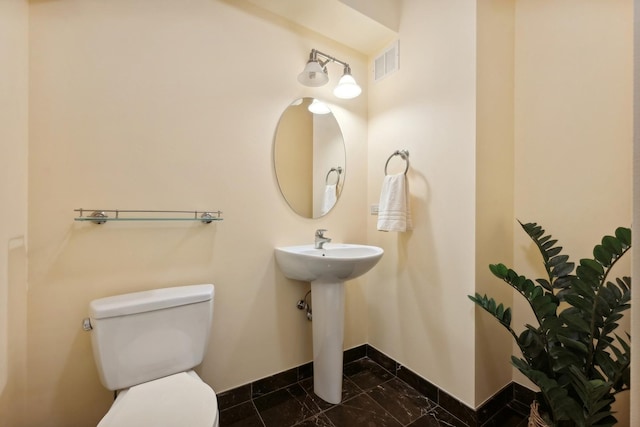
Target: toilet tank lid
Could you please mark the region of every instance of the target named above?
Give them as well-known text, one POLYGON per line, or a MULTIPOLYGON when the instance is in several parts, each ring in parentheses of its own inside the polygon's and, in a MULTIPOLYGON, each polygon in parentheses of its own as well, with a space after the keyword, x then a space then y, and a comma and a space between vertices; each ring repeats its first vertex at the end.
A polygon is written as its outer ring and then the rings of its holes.
POLYGON ((195 303, 208 301, 214 298, 214 286, 211 284, 201 284, 157 289, 139 292, 118 295, 97 299, 90 302, 90 317, 94 319, 100 319, 146 312, 195 303))

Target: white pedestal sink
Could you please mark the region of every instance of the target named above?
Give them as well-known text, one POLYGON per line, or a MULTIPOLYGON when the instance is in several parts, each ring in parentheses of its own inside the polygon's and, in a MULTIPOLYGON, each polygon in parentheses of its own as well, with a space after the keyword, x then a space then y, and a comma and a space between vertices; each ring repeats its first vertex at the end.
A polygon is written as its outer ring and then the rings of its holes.
POLYGON ((314 392, 325 401, 335 404, 340 403, 342 396, 342 377, 344 322, 344 281, 363 275, 376 265, 384 253, 380 247, 351 244, 336 244, 326 243, 323 249, 315 249, 313 245, 279 247, 274 250, 277 262, 286 277, 296 280, 311 282, 313 311, 314 392))

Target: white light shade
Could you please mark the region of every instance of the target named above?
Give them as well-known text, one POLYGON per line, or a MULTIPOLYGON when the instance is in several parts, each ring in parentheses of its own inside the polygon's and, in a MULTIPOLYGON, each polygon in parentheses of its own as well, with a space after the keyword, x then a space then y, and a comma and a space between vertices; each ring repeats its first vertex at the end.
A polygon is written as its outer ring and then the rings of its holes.
POLYGON ((362 90, 360 86, 356 82, 354 78, 349 74, 344 74, 339 81, 338 85, 336 87, 333 92, 336 97, 343 99, 351 99, 356 97, 361 94, 362 90))
POLYGON ((318 87, 323 85, 327 83, 329 79, 327 73, 323 69, 321 65, 317 61, 311 60, 307 62, 307 63, 303 71, 299 74, 297 78, 300 83, 306 86, 314 87, 318 87))
POLYGON ((331 111, 328 106, 324 103, 316 99, 315 98, 309 106, 308 105, 308 110, 313 113, 316 114, 327 114, 331 112, 331 111))

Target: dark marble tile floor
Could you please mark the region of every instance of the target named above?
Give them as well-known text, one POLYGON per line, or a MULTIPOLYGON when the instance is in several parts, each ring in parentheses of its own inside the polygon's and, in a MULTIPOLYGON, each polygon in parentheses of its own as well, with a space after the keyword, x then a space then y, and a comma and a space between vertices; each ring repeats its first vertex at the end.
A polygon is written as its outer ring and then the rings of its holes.
MULTIPOLYGON (((313 380, 310 376, 301 378, 293 383, 266 393, 253 393, 252 398, 241 403, 234 402, 230 405, 221 407, 220 418, 220 427, 361 427, 466 427, 467 425, 368 357, 364 357, 346 364, 344 368, 343 389, 343 401, 336 405, 325 402, 313 393, 313 380)), ((488 420, 482 427, 526 427, 527 422, 521 408, 516 405, 508 405, 488 420)))

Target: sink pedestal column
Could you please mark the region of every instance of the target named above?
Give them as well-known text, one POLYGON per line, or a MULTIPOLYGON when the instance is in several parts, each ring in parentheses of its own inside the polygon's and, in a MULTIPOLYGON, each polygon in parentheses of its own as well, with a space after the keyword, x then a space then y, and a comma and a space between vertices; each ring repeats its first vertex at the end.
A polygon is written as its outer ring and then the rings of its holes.
POLYGON ((344 282, 328 282, 318 280, 311 282, 313 314, 313 351, 314 393, 327 402, 334 404, 340 403, 342 398, 343 354, 344 320, 344 282))

